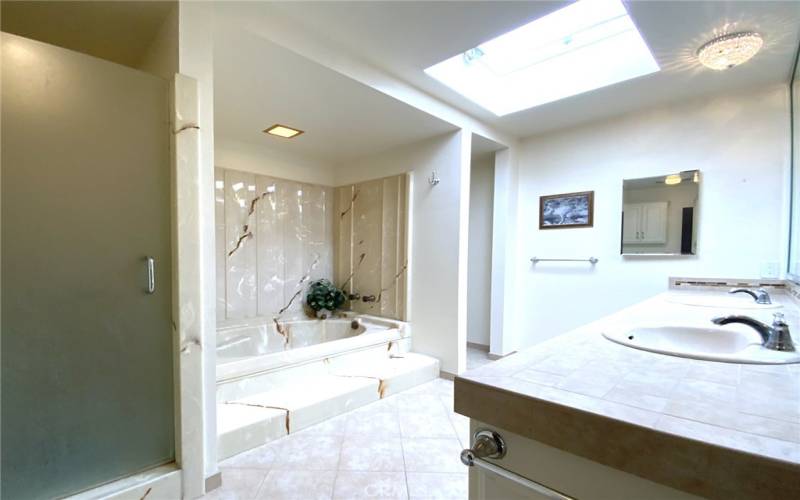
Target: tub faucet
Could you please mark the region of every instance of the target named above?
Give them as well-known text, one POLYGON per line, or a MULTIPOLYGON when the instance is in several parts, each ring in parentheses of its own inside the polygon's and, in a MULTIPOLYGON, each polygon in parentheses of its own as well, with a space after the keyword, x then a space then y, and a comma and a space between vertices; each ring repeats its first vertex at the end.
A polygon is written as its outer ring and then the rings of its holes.
POLYGON ((359 300, 361 297, 359 293, 352 293, 348 295, 348 300, 352 301, 357 300, 359 300))
POLYGON ((375 295, 367 295, 362 297, 362 301, 365 302, 376 302, 377 300, 377 299, 375 295))
POLYGON ((734 288, 727 292, 731 294, 740 293, 744 293, 748 294, 752 296, 756 303, 761 304, 772 304, 771 299, 769 293, 763 288, 758 288, 754 291, 749 289, 743 288, 734 288))
POLYGON ((785 321, 783 313, 774 313, 772 326, 768 325, 748 316, 736 315, 715 318, 711 321, 718 325, 724 325, 732 323, 740 323, 748 326, 756 330, 762 338, 762 346, 767 349, 779 351, 792 352, 796 350, 792 340, 789 328, 785 321))

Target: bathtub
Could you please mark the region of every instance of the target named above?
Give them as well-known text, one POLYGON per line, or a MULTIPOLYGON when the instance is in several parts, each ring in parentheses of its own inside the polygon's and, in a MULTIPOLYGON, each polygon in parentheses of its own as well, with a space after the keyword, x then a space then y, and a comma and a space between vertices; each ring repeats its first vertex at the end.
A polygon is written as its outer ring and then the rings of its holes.
POLYGON ((317 362, 327 361, 333 358, 364 351, 381 348, 390 349, 394 347, 404 352, 410 347, 410 329, 408 323, 372 316, 347 313, 342 317, 323 320, 295 320, 281 321, 279 326, 270 318, 258 318, 228 321, 217 327, 217 384, 226 384, 259 375, 317 362))

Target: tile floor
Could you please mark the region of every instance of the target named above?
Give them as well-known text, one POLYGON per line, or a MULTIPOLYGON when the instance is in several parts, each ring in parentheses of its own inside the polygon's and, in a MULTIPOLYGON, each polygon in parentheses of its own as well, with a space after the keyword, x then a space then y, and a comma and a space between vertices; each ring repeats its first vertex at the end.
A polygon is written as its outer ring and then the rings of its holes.
POLYGON ((492 360, 488 358, 488 352, 483 350, 471 347, 467 347, 467 369, 473 369, 486 364, 492 361, 492 360))
MULTIPOLYGON (((453 381, 438 379, 331 419, 220 463, 224 486, 206 496, 206 500, 360 499, 365 498, 463 500, 467 498, 467 469, 460 463, 459 453, 469 442, 469 420, 453 411, 453 381)), ((485 351, 469 347, 467 354, 467 368, 472 369, 490 362, 485 351)))
POLYGON ((468 419, 453 412, 453 383, 443 378, 386 398, 231 458, 221 463, 223 486, 203 497, 208 500, 352 499, 373 498, 398 499, 453 499, 463 500, 467 498, 467 469, 460 463, 459 453, 468 443, 468 419))

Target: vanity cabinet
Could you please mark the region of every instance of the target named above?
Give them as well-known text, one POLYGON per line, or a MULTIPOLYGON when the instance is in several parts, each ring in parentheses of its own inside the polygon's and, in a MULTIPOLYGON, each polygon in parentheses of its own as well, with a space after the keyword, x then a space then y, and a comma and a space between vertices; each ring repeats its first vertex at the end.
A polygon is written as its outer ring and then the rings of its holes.
POLYGON ((698 500, 697 496, 624 472, 490 425, 471 419, 471 434, 483 429, 493 430, 501 435, 506 447, 506 455, 498 459, 485 459, 491 464, 500 468, 500 473, 477 464, 469 468, 469 500, 534 500, 571 498, 581 500, 611 499, 698 500))
POLYGON ((645 203, 629 203, 623 205, 623 244, 666 244, 667 238, 668 202, 647 202, 645 203))

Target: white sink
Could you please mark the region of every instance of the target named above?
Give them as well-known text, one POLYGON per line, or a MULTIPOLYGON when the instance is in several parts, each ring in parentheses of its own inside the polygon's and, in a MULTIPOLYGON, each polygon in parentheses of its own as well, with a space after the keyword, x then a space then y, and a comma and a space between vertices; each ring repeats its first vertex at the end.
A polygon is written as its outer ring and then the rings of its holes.
POLYGON ((766 349, 761 346, 760 336, 754 331, 750 331, 724 328, 706 328, 683 326, 662 326, 658 327, 639 327, 631 330, 608 333, 603 333, 604 337, 614 342, 637 349, 675 356, 688 358, 736 363, 757 364, 787 364, 800 362, 800 352, 783 352, 766 349))
POLYGON ((775 303, 771 304, 758 304, 749 295, 729 295, 725 296, 675 293, 667 295, 665 298, 668 302, 692 306, 705 307, 757 310, 762 309, 779 309, 784 306, 775 303))

